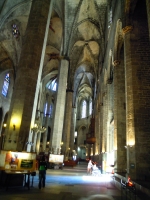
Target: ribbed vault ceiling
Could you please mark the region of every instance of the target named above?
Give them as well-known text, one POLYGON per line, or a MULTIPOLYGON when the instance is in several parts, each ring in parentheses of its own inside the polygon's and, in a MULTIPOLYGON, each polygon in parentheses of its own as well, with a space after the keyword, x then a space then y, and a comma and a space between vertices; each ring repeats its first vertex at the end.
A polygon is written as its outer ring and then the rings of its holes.
MULTIPOLYGON (((61 56, 65 56, 69 57, 70 61, 70 80, 71 86, 74 91, 74 97, 73 104, 82 99, 94 96, 94 89, 96 81, 98 77, 98 62, 101 51, 99 50, 103 48, 103 43, 104 39, 103 34, 103 30, 105 22, 106 0, 97 0, 93 1, 89 0, 55 0, 54 3, 51 18, 51 22, 48 35, 47 44, 43 69, 43 74, 42 79, 46 78, 48 81, 48 74, 50 74, 55 70, 59 70, 59 63, 61 59, 61 56)), ((11 70, 13 65, 15 70, 17 68, 20 55, 23 38, 26 28, 30 11, 31 1, 18 0, 15 4, 14 0, 9 6, 9 2, 4 1, 0 0, 0 6, 1 10, 0 16, 3 21, 5 20, 2 25, 0 35, 0 70, 4 70, 10 68, 11 70), (20 31, 19 41, 15 39, 12 34, 12 29, 11 25, 14 23, 17 24, 20 31), (11 9, 12 5, 14 8, 13 10, 11 9), (14 7, 12 4, 14 3, 14 7)))

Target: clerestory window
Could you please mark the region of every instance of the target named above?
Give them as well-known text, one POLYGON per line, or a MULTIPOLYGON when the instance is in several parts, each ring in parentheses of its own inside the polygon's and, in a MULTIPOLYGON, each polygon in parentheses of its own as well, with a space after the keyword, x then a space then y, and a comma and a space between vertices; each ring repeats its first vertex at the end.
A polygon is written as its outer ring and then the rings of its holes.
POLYGON ((82 103, 82 118, 85 118, 86 117, 87 103, 84 99, 82 103))
POLYGON ((89 106, 89 115, 93 114, 92 113, 92 99, 90 99, 89 106))
POLYGON ((7 73, 4 80, 2 91, 2 95, 6 97, 8 93, 9 86, 10 82, 10 77, 9 73, 7 73))
POLYGON ((108 27, 109 29, 112 23, 112 8, 111 6, 108 14, 108 27))
POLYGON ((45 105, 44 114, 46 118, 47 112, 47 102, 45 105))
POLYGON ((52 111, 53 107, 51 103, 49 110, 49 117, 52 116, 52 111))
POLYGON ((57 89, 57 78, 54 79, 48 82, 47 87, 49 90, 56 91, 57 89))

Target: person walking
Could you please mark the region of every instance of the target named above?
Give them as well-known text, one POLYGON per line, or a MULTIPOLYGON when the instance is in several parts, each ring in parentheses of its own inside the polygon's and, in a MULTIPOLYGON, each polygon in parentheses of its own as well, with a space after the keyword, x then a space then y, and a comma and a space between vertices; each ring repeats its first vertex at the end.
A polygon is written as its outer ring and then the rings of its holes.
POLYGON ((47 166, 47 162, 45 160, 45 156, 42 156, 42 158, 39 162, 39 189, 41 189, 41 186, 45 187, 46 174, 47 166))

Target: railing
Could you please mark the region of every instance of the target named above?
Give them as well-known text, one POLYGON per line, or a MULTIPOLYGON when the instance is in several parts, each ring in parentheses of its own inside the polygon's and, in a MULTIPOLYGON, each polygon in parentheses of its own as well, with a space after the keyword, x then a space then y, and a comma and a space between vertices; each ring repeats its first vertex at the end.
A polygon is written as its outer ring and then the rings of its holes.
POLYGON ((136 188, 134 183, 130 182, 123 182, 121 178, 121 200, 136 200, 136 188))

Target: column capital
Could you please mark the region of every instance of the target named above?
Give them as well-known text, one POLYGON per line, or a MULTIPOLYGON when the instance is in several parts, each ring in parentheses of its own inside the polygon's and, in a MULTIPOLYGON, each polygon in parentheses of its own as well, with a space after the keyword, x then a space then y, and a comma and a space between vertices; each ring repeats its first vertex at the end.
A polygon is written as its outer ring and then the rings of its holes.
POLYGON ((113 63, 114 68, 115 67, 119 65, 120 63, 120 61, 118 60, 114 60, 113 63))
POLYGON ((130 26, 125 26, 122 30, 124 35, 132 30, 133 30, 133 26, 129 25, 130 26))

